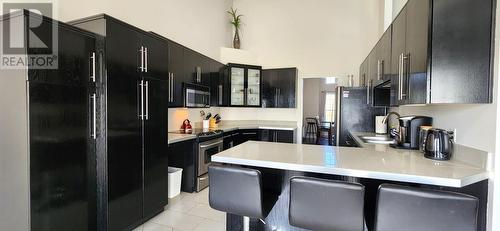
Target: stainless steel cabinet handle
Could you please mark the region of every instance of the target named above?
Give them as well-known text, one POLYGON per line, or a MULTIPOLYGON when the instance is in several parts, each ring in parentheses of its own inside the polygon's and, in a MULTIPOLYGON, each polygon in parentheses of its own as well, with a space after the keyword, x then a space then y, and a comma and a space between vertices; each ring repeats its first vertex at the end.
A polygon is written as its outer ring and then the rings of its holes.
POLYGON ((404 56, 404 73, 406 81, 405 82, 406 84, 405 89, 406 89, 405 93, 405 97, 406 99, 410 99, 411 95, 410 97, 410 71, 409 73, 410 69, 409 67, 410 63, 410 55, 408 52, 408 54, 404 56))
POLYGON ((244 135, 257 135, 257 133, 241 133, 244 135))
POLYGON ((377 60, 377 80, 378 80, 382 79, 380 77, 380 60, 377 60))
POLYGON ((367 80, 367 104, 370 104, 370 98, 371 96, 370 97, 371 93, 370 95, 371 85, 371 80, 367 80))
POLYGON ((140 51, 141 61, 140 69, 142 73, 143 71, 144 73, 144 48, 142 45, 139 51, 140 51))
POLYGON ((92 52, 92 54, 90 58, 92 60, 91 65, 91 74, 90 79, 93 81, 91 82, 96 82, 96 56, 95 52, 92 52))
POLYGON ((380 62, 380 71, 381 79, 383 79, 385 74, 385 62, 386 61, 382 60, 380 62))
POLYGON ((145 55, 144 53, 145 64, 145 71, 147 74, 148 70, 148 48, 146 47, 145 46, 144 51, 145 55))
POLYGON ((403 53, 401 53, 399 57, 398 70, 398 100, 402 100, 403 99, 402 94, 403 89, 402 88, 402 75, 403 57, 403 53))
POLYGON ((169 103, 172 102, 171 97, 172 99, 171 94, 172 85, 171 80, 171 74, 172 73, 168 72, 168 85, 169 83, 168 92, 169 95, 168 96, 168 101, 169 103))
POLYGON ((172 88, 171 94, 172 96, 172 102, 174 102, 175 86, 175 80, 174 73, 171 73, 172 79, 172 86, 171 84, 172 88))
POLYGON ((149 120, 149 81, 145 81, 145 90, 146 88, 145 93, 145 120, 149 120))
POLYGON ((219 105, 222 105, 223 103, 223 86, 221 85, 218 86, 219 100, 219 105))
POLYGON ((140 85, 140 114, 139 116, 141 120, 144 120, 144 100, 143 102, 144 98, 144 82, 145 81, 141 80, 139 85, 140 85))
POLYGON ((96 132, 97 128, 96 113, 97 113, 96 108, 96 95, 95 93, 91 95, 92 103, 92 125, 91 138, 95 140, 97 137, 96 132))

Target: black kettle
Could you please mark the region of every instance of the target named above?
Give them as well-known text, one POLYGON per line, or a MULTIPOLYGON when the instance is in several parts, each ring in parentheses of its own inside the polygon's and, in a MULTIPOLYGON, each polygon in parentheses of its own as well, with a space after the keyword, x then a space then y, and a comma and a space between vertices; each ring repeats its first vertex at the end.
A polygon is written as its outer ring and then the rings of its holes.
POLYGON ((449 160, 453 153, 453 139, 449 132, 445 130, 441 129, 437 129, 433 128, 428 131, 427 138, 425 143, 424 152, 425 152, 424 156, 427 158, 437 160, 449 160))

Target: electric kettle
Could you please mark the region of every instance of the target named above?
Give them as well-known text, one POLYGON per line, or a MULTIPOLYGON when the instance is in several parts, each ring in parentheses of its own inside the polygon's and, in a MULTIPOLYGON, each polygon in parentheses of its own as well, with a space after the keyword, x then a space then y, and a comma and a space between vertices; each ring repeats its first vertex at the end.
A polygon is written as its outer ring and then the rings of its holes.
POLYGON ((428 130, 427 137, 425 143, 424 152, 425 152, 424 156, 427 158, 437 160, 449 160, 453 153, 453 142, 452 137, 448 131, 441 129, 437 129, 433 128, 428 130))

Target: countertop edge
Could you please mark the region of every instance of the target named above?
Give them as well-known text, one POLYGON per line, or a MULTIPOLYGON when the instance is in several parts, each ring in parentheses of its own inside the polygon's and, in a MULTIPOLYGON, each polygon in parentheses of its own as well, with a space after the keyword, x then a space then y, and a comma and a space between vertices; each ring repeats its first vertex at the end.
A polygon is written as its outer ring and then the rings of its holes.
POLYGON ((190 136, 188 136, 177 138, 171 139, 170 138, 167 142, 168 145, 184 141, 193 140, 191 139, 195 139, 198 138, 194 135, 190 136))
POLYGON ((410 175, 394 173, 359 170, 355 170, 338 168, 332 168, 299 164, 252 160, 246 160, 228 157, 212 156, 212 162, 231 164, 278 169, 308 172, 337 175, 365 178, 385 180, 405 182, 423 184, 441 186, 459 188, 473 184, 489 178, 489 172, 486 172, 468 176, 462 179, 456 179, 433 177, 428 176, 410 175))

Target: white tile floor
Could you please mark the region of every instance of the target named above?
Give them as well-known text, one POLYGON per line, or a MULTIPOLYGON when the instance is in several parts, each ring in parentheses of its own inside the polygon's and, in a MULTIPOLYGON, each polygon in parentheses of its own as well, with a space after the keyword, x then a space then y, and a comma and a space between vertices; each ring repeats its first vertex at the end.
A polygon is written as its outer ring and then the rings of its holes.
POLYGON ((187 193, 181 192, 181 194, 173 199, 169 199, 169 203, 164 212, 153 218, 145 224, 134 230, 137 231, 225 231, 226 217, 225 213, 220 212, 211 208, 208 203, 208 188, 198 193, 187 193))

